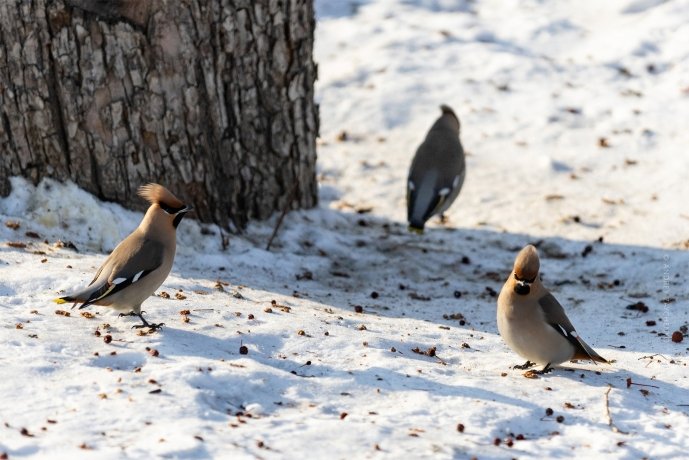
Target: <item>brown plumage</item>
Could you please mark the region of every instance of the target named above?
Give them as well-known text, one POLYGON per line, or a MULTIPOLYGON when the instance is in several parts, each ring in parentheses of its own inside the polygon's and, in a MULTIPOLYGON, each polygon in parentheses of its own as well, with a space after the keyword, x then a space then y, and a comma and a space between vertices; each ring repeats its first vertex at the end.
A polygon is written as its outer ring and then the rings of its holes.
POLYGON ((599 355, 579 336, 561 305, 555 298, 542 284, 539 275, 540 263, 537 250, 534 246, 528 245, 520 251, 516 258, 513 270, 502 289, 498 298, 497 320, 499 332, 507 344, 516 352, 528 360, 525 365, 516 367, 525 368, 535 363, 546 365, 540 373, 549 371, 550 367, 572 359, 584 359, 604 363, 609 362, 599 355))
POLYGON ((163 324, 148 324, 141 315, 141 304, 152 295, 168 276, 173 264, 176 248, 176 229, 182 219, 192 208, 186 205, 163 186, 151 183, 140 187, 138 194, 151 203, 139 226, 117 246, 99 269, 88 287, 72 294, 55 299, 57 303, 74 302, 74 306, 81 302, 80 309, 93 304, 107 306, 126 313, 122 314, 138 316, 144 324, 138 327, 159 327, 163 324))
POLYGON ((184 203, 171 193, 167 188, 155 183, 149 183, 138 188, 138 195, 140 196, 152 204, 163 204, 173 208, 180 208, 184 207, 184 203))
POLYGON ((536 248, 531 245, 527 245, 519 254, 515 261, 514 268, 514 273, 519 280, 529 280, 537 278, 540 268, 540 260, 536 248))

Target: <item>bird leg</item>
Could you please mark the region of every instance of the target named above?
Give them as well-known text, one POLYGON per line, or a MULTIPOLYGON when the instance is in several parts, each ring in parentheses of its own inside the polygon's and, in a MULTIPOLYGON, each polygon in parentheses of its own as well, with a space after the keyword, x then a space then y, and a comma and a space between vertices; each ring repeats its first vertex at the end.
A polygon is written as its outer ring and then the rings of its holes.
POLYGON ((137 325, 132 326, 132 328, 148 328, 154 331, 163 327, 165 323, 150 323, 146 321, 142 314, 146 312, 137 313, 133 311, 128 312, 130 313, 120 313, 118 317, 129 316, 136 316, 141 320, 143 324, 137 325))
POLYGON ((541 370, 534 371, 535 374, 542 375, 546 374, 552 371, 553 370, 550 366, 550 363, 549 363, 541 370))
POLYGON ((520 370, 528 369, 536 365, 534 364, 537 364, 532 362, 528 360, 523 364, 521 365, 517 365, 513 366, 513 369, 522 369, 520 370))
POLYGON ((441 224, 446 224, 449 220, 449 218, 443 213, 442 212, 439 216, 440 225, 441 224))

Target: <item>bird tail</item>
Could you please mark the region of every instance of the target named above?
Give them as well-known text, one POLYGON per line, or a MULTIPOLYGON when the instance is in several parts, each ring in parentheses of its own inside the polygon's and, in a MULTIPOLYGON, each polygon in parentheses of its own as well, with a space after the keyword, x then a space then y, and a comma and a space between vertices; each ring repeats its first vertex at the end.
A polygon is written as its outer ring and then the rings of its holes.
POLYGON ((99 285, 91 285, 80 291, 64 296, 53 299, 54 302, 60 305, 73 302, 72 309, 80 303, 79 310, 97 301, 99 296, 105 288, 99 285))
POLYGON ((58 304, 62 304, 75 301, 76 300, 72 297, 68 296, 63 296, 65 297, 61 297, 53 299, 54 302, 58 304))
POLYGON ((607 364, 611 363, 596 352, 587 344, 580 338, 576 337, 578 342, 581 348, 575 352, 574 359, 589 360, 593 361, 594 363, 598 362, 607 364))
POLYGON ((71 307, 73 309, 81 300, 80 301, 77 297, 71 296, 62 296, 64 297, 59 297, 52 300, 57 304, 60 305, 72 302, 73 303, 71 307))

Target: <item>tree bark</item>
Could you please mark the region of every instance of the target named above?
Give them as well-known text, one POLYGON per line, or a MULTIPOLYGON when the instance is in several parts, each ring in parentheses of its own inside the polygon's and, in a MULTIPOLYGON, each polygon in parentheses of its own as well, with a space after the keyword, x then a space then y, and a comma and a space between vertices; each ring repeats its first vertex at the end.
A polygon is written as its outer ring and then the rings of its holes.
POLYGON ((286 207, 312 207, 317 201, 315 170, 318 116, 313 94, 317 68, 313 61, 314 10, 312 0, 2 0, 0 8, 0 195, 9 194, 9 175, 22 175, 37 183, 43 176, 72 181, 98 197, 141 209, 145 206, 134 194, 140 184, 157 181, 194 204, 199 220, 243 228, 250 218, 262 219, 286 207), (287 202, 294 184, 298 183, 292 204, 287 202))

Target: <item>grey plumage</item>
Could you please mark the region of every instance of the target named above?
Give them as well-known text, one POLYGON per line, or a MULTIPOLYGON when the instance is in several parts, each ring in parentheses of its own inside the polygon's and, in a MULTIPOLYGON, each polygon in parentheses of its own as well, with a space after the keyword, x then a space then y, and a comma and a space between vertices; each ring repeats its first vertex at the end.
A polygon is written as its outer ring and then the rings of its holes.
POLYGON ((540 263, 536 247, 529 245, 520 251, 515 261, 513 270, 502 289, 498 298, 497 321, 500 334, 508 345, 521 356, 528 360, 524 365, 515 367, 523 369, 537 363, 545 366, 539 373, 547 372, 551 367, 572 359, 582 359, 605 363, 608 362, 583 341, 576 331, 561 305, 555 298, 542 284, 539 277, 540 263))
POLYGON ((442 113, 431 128, 422 144, 418 148, 410 166, 407 185, 407 201, 409 229, 421 233, 427 220, 434 215, 441 214, 447 210, 457 197, 463 184, 465 176, 465 161, 463 148, 459 138, 460 126, 459 120, 452 109, 445 105, 441 105, 442 113))
POLYGON ((128 315, 138 316, 143 322, 143 326, 156 328, 162 325, 148 324, 141 315, 141 305, 166 279, 172 267, 176 250, 176 228, 184 215, 192 209, 184 204, 165 188, 157 184, 149 184, 140 188, 139 194, 152 203, 139 226, 117 246, 99 269, 89 286, 77 292, 56 299, 57 303, 74 302, 81 309, 93 304, 111 307, 128 315))

